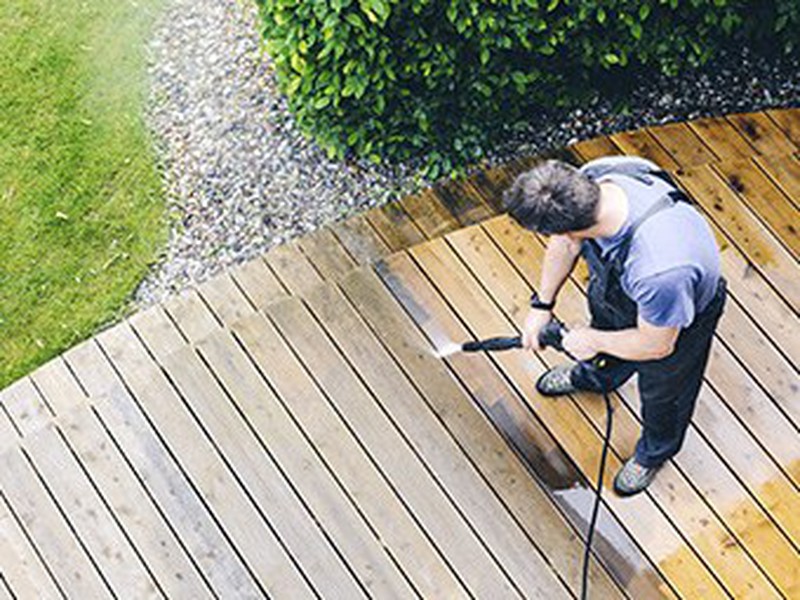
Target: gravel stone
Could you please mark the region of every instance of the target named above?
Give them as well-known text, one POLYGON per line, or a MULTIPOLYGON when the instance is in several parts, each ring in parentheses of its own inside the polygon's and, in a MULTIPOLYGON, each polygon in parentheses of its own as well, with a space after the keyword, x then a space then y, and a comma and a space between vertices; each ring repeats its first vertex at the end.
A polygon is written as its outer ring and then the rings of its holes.
MULTIPOLYGON (((252 0, 172 0, 149 46, 151 86, 147 116, 161 158, 171 231, 166 248, 134 295, 133 308, 144 308, 190 285, 204 281, 226 267, 240 263, 294 237, 408 193, 421 182, 412 165, 390 168, 357 161, 335 162, 298 130, 276 85, 270 60, 262 48, 257 9, 252 0)), ((680 120, 781 106, 800 106, 800 61, 796 58, 766 60, 745 48, 721 55, 703 69, 671 77, 656 74, 628 96, 627 107, 616 115, 612 101, 600 98, 577 110, 532 115, 530 125, 510 131, 504 144, 488 152, 488 163, 498 163, 519 154, 536 154, 600 135, 680 120)))

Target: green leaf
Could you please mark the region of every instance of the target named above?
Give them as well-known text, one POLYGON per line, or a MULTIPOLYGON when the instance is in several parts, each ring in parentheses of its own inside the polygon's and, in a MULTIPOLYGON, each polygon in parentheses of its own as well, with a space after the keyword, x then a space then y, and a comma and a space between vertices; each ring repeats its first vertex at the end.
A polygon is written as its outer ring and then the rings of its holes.
POLYGON ((290 58, 290 64, 293 69, 298 73, 303 74, 305 69, 306 63, 304 59, 298 53, 293 53, 290 58))
POLYGON ((488 63, 490 58, 490 52, 487 47, 483 47, 480 51, 480 61, 482 65, 484 65, 488 63))
POLYGON ((606 14, 605 10, 601 7, 600 7, 597 12, 596 18, 598 22, 602 25, 606 20, 606 14))
POLYGON ((364 22, 358 14, 354 13, 349 13, 345 16, 345 20, 353 26, 361 31, 365 31, 366 27, 364 22))
POLYGON ((645 3, 640 6, 638 13, 640 21, 645 21, 648 17, 651 11, 650 5, 645 3))
POLYGON ((326 107, 330 104, 330 99, 328 96, 324 96, 319 98, 314 102, 314 108, 319 109, 317 110, 322 109, 326 107))
POLYGON ((620 61, 620 59, 616 54, 612 53, 606 53, 604 56, 605 61, 610 64, 618 64, 620 61))

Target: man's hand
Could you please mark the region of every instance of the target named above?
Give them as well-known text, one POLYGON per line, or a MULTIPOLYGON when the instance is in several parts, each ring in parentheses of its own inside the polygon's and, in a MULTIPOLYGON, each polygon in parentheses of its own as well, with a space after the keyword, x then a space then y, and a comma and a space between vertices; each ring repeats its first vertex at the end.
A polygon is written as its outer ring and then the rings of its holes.
POLYGON ((587 361, 595 357, 600 351, 597 344, 596 334, 596 330, 586 327, 580 327, 569 330, 564 336, 562 342, 563 348, 578 360, 587 361))
POLYGON ((532 308, 529 311, 523 327, 522 342, 524 348, 528 350, 541 350, 538 339, 539 333, 544 326, 552 320, 552 315, 550 311, 532 308))

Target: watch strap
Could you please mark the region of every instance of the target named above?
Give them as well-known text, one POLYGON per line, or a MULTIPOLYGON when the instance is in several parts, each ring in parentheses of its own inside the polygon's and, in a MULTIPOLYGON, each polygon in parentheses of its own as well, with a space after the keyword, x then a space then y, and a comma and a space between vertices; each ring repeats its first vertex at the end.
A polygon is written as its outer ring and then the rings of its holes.
POLYGON ((552 310, 555 305, 555 300, 549 302, 544 302, 540 300, 537 293, 533 292, 530 298, 530 306, 531 308, 547 310, 552 310))

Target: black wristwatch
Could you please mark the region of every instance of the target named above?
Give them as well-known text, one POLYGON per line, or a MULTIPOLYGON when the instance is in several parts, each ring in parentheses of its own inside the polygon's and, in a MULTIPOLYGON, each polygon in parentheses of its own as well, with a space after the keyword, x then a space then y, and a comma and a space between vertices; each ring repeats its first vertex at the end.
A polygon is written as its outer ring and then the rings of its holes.
POLYGON ((555 304, 555 299, 548 303, 541 301, 538 296, 537 292, 534 291, 531 295, 530 300, 530 307, 535 309, 550 310, 550 311, 554 308, 555 304))

